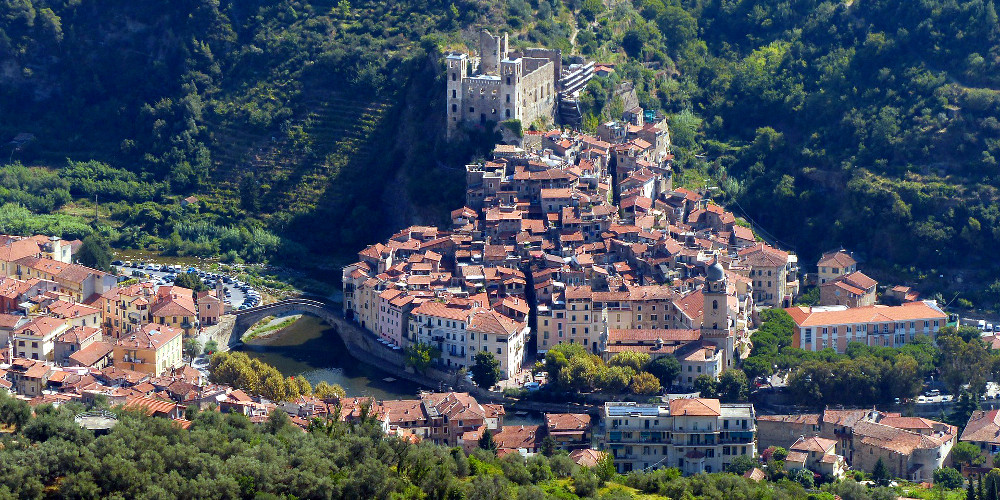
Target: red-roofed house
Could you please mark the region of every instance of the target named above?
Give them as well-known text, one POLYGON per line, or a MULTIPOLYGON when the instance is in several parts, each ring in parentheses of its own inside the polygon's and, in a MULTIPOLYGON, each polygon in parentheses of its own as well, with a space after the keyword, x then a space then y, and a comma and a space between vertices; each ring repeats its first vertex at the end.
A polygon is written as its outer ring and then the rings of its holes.
POLYGON ((182 330, 173 327, 151 323, 146 325, 132 334, 118 339, 114 345, 114 357, 115 365, 131 370, 156 376, 169 371, 182 364, 182 330))

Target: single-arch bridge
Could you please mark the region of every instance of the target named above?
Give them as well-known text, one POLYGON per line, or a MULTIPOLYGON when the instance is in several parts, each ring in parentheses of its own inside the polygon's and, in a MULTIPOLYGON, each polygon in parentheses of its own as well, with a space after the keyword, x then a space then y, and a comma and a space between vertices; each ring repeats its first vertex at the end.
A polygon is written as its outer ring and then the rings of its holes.
POLYGON ((292 298, 273 303, 237 311, 232 314, 234 321, 228 323, 232 325, 230 332, 220 332, 219 338, 227 338, 227 346, 232 347, 240 344, 246 331, 265 317, 294 312, 299 312, 315 316, 328 323, 340 337, 348 351, 355 359, 378 366, 393 373, 405 372, 405 354, 400 350, 394 350, 379 342, 375 335, 343 317, 339 309, 330 304, 315 300, 303 298, 292 298))
POLYGON ((300 312, 318 317, 332 326, 346 343, 343 332, 345 326, 353 327, 342 317, 337 309, 325 303, 314 300, 299 298, 293 298, 245 309, 234 312, 235 319, 232 330, 229 336, 228 345, 233 346, 239 344, 246 331, 259 321, 269 316, 276 316, 292 312, 300 312))

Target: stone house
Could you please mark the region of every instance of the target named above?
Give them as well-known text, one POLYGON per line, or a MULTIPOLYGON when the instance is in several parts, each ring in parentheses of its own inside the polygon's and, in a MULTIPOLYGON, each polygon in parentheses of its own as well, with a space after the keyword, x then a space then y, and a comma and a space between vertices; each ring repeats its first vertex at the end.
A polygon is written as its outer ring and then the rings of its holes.
POLYGON ((843 275, 836 279, 828 281, 820 285, 820 305, 845 305, 849 307, 875 306, 877 282, 858 270, 847 275, 843 275))
POLYGON ((833 281, 845 275, 857 271, 857 262, 853 257, 851 253, 843 249, 836 250, 824 253, 817 262, 818 274, 818 284, 822 285, 828 282, 833 281))
POLYGON ((799 290, 798 275, 798 261, 795 255, 774 248, 764 243, 758 243, 752 246, 739 251, 740 260, 751 269, 750 276, 753 283, 753 297, 755 304, 764 306, 783 307, 789 307, 799 290))
POLYGON ((821 475, 836 478, 843 477, 846 467, 844 457, 835 452, 837 441, 816 436, 808 437, 802 436, 788 448, 789 453, 785 460, 785 470, 791 471, 805 469, 821 475))

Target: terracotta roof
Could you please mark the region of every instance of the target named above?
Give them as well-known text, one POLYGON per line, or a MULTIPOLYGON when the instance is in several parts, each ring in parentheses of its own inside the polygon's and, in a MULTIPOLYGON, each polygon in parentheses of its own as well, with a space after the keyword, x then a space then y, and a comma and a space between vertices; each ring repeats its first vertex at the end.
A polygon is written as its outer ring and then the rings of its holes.
POLYGON ((127 409, 137 410, 148 416, 158 414, 169 415, 177 410, 177 405, 174 403, 160 400, 145 396, 131 396, 126 399, 126 403, 123 406, 127 409))
POLYGON ((516 450, 520 449, 533 450, 538 448, 544 433, 542 426, 536 425, 512 425, 508 426, 503 426, 501 430, 492 437, 498 448, 516 450))
POLYGON ((859 440, 863 443, 875 447, 892 451, 904 455, 909 455, 918 449, 935 449, 954 438, 953 434, 932 435, 930 436, 919 434, 915 432, 865 420, 861 420, 853 428, 855 440, 859 440))
POLYGON ((751 480, 757 482, 759 482, 767 477, 766 473, 759 468, 755 467, 743 474, 743 477, 751 480))
POLYGON ((817 265, 827 267, 827 266, 843 268, 855 265, 858 262, 848 253, 844 249, 824 253, 819 260, 817 265))
POLYGON ((101 334, 101 330, 98 328, 82 326, 75 326, 70 329, 56 338, 56 342, 79 344, 84 342, 94 336, 101 334))
POLYGON ((825 453, 836 445, 837 441, 816 436, 805 438, 807 437, 801 437, 787 449, 791 450, 805 452, 814 452, 825 453))
POLYGON ((785 308, 799 327, 808 326, 878 322, 899 322, 917 320, 947 319, 947 315, 936 306, 926 302, 919 301, 896 306, 875 305, 851 308, 830 310, 822 308, 817 309, 801 306, 785 308))
POLYGON ((470 315, 475 311, 471 309, 452 306, 440 302, 430 301, 420 305, 413 310, 410 314, 420 314, 454 320, 461 321, 468 321, 470 315))
POLYGON ((594 467, 603 460, 607 453, 605 452, 589 448, 584 448, 571 451, 569 455, 570 459, 582 467, 594 467))
POLYGON ((820 414, 795 414, 793 415, 758 415, 757 417, 758 421, 764 421, 814 425, 819 425, 820 414))
POLYGON ((670 401, 670 414, 673 416, 683 415, 700 416, 717 416, 721 415, 721 405, 719 399, 695 398, 688 399, 674 399, 670 401))
POLYGON ((986 442, 989 443, 1000 443, 1000 410, 994 409, 988 411, 978 410, 974 411, 960 437, 960 441, 986 442))
POLYGON ((99 360, 109 355, 113 352, 113 345, 105 342, 96 341, 86 347, 71 354, 69 358, 75 362, 80 366, 89 367, 93 366, 99 360))
POLYGON ((41 248, 39 247, 38 243, 30 239, 14 239, 6 238, 3 244, 0 244, 0 261, 13 262, 25 257, 37 255, 41 252, 41 248))
POLYGON ((836 281, 841 281, 865 290, 874 288, 879 283, 858 270, 841 277, 836 281))
POLYGON ((0 313, 0 329, 14 329, 21 320, 27 319, 23 316, 7 314, 0 313))
POLYGON ((26 335, 43 338, 56 333, 58 330, 66 328, 65 322, 55 318, 42 316, 34 318, 27 323, 14 330, 13 335, 26 335))
POLYGON ((183 330, 165 325, 159 325, 154 323, 150 323, 145 325, 130 336, 119 338, 115 343, 115 345, 141 349, 158 349, 166 343, 183 334, 183 330))
POLYGON ((497 335, 507 336, 524 328, 524 324, 516 321, 495 311, 481 311, 472 316, 472 321, 469 325, 469 330, 497 335))
POLYGON ((919 417, 912 417, 892 416, 882 418, 879 423, 902 429, 915 430, 933 430, 935 427, 935 421, 919 417))
POLYGON ((563 413, 545 413, 546 426, 549 431, 572 430, 585 430, 591 428, 591 416, 587 414, 563 413))
POLYGON ((739 255, 747 265, 758 267, 780 267, 786 265, 789 257, 788 253, 774 248, 764 243, 757 243, 757 244, 739 251, 739 255))

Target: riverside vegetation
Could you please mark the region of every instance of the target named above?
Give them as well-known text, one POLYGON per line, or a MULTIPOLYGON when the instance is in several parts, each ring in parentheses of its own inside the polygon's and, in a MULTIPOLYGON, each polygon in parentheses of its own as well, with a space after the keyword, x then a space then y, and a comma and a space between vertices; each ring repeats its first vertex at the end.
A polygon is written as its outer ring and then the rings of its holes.
POLYGON ((876 277, 910 280, 932 290, 961 292, 959 303, 997 309, 1000 293, 994 250, 1000 242, 1000 166, 1000 29, 993 0, 888 2, 657 0, 602 2, 597 0, 321 1, 293 0, 176 2, 152 12, 146 4, 116 0, 98 4, 53 0, 8 1, 0 18, 0 63, 11 69, 0 76, 0 132, 5 137, 30 131, 37 139, 12 156, 31 166, 31 176, 15 163, 0 176, 0 203, 17 203, 32 213, 0 220, 2 229, 80 235, 92 230, 86 222, 96 209, 116 246, 231 259, 294 261, 305 252, 340 258, 410 222, 439 222, 461 197, 462 179, 455 167, 488 150, 496 138, 476 133, 453 145, 443 142, 443 90, 440 52, 463 45, 463 32, 481 26, 513 33, 516 45, 546 45, 616 66, 614 75, 593 81, 583 99, 587 130, 622 111, 612 90, 619 81, 634 81, 642 107, 665 112, 670 119, 679 184, 720 186, 717 196, 808 260, 838 243, 861 251, 876 277), (176 200, 195 193, 202 201, 183 210, 176 200), (330 220, 352 221, 319 232, 316 226, 330 220))

